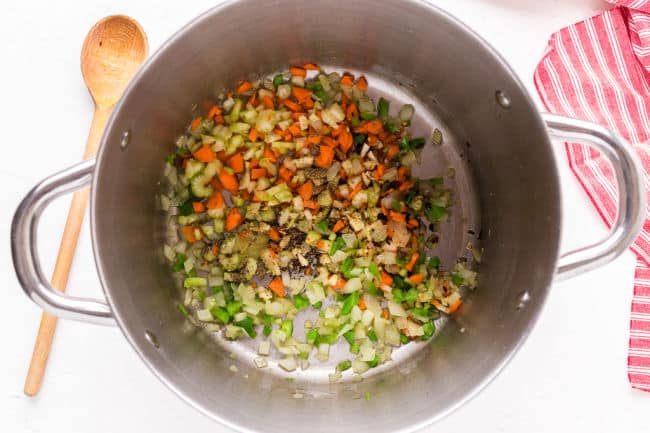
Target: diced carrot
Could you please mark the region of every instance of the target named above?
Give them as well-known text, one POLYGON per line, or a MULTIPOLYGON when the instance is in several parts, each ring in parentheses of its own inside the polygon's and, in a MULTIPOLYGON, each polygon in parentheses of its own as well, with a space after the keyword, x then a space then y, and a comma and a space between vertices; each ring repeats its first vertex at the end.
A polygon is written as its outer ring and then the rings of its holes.
POLYGON ((254 107, 256 107, 259 103, 257 100, 257 93, 258 92, 254 91, 249 98, 248 103, 249 103, 254 107))
POLYGON ((269 284, 269 288, 279 297, 284 297, 285 295, 285 288, 281 277, 275 277, 269 284))
POLYGON ((276 229, 272 227, 267 232, 270 239, 277 242, 280 241, 280 235, 277 229, 276 229))
POLYGON ((360 298, 358 304, 359 309, 362 310, 362 311, 367 309, 367 305, 364 299, 362 298, 360 298))
POLYGON ((195 227, 193 226, 182 226, 182 231, 190 244, 196 241, 195 232, 195 227))
POLYGON ((344 111, 348 110, 347 109, 348 103, 349 105, 350 99, 344 94, 346 93, 342 93, 341 96, 341 104, 340 104, 344 111))
POLYGON ((363 182, 359 182, 352 190, 351 189, 348 196, 348 200, 352 200, 363 188, 363 182))
POLYGON ((321 239, 317 241, 316 246, 320 251, 328 251, 328 248, 327 243, 325 240, 321 239))
POLYGON ((235 175, 230 173, 226 170, 222 169, 219 174, 219 179, 223 187, 227 190, 231 192, 236 192, 238 188, 238 181, 235 175))
POLYGON ((391 160, 393 159, 399 154, 400 150, 399 145, 395 144, 393 144, 388 146, 386 153, 386 158, 387 160, 391 160))
POLYGON ((346 119, 349 121, 354 117, 359 115, 358 109, 356 103, 350 103, 347 108, 346 111, 346 119))
POLYGON ((336 148, 337 144, 337 143, 335 140, 328 136, 322 136, 322 142, 326 145, 332 147, 333 149, 336 148))
POLYGON ((337 221, 332 229, 333 233, 337 233, 343 229, 346 225, 346 224, 345 220, 341 219, 337 221))
POLYGON ((268 146, 266 146, 263 153, 262 157, 265 158, 269 159, 272 162, 277 162, 277 158, 270 147, 268 146))
POLYGON ((389 274, 382 270, 380 273, 381 278, 380 279, 381 284, 384 285, 391 286, 393 282, 393 278, 389 274))
POLYGON ((249 163, 250 163, 250 167, 251 169, 259 167, 259 160, 252 158, 249 163))
POLYGON ((288 131, 294 136, 292 137, 299 137, 301 136, 301 132, 300 127, 296 122, 288 127, 288 131))
POLYGON ((303 111, 303 109, 299 104, 292 101, 288 99, 284 99, 280 101, 280 104, 285 106, 286 107, 290 110, 296 112, 303 111))
POLYGON ((332 130, 331 132, 331 136, 335 138, 339 137, 339 135, 345 130, 345 126, 342 122, 337 128, 332 130))
POLYGON ((256 128, 251 128, 249 132, 248 137, 251 142, 256 142, 259 137, 259 134, 256 128))
POLYGON ((223 162, 227 159, 227 155, 226 155, 225 151, 218 151, 216 155, 217 159, 223 162))
POLYGON ((347 73, 345 73, 341 79, 340 82, 341 85, 350 86, 354 85, 353 84, 353 76, 347 73))
POLYGON ((379 180, 381 177, 385 175, 386 171, 386 167, 385 165, 380 163, 381 164, 378 164, 376 169, 374 173, 374 178, 375 180, 379 180))
POLYGON ((305 63, 303 66, 304 69, 309 70, 320 70, 320 68, 317 64, 313 63, 305 63))
POLYGON ((242 82, 237 86, 236 91, 237 94, 241 94, 246 92, 252 88, 252 85, 250 81, 246 80, 242 82))
POLYGON ((308 99, 311 103, 311 99, 312 91, 311 90, 299 87, 292 87, 292 94, 296 99, 298 102, 304 105, 308 99))
POLYGON ((282 165, 279 170, 279 178, 283 180, 288 183, 290 182, 294 174, 295 173, 286 167, 287 166, 282 165))
POLYGON ((216 104, 211 107, 206 116, 208 117, 206 118, 213 118, 222 114, 222 111, 216 104))
POLYGON ((383 124, 381 120, 379 119, 374 119, 366 123, 366 128, 369 134, 378 134, 382 132, 383 130, 383 124))
POLYGON ((313 184, 311 180, 310 180, 298 187, 298 192, 303 201, 307 201, 311 199, 313 192, 313 184))
POLYGON ((230 208, 226 216, 225 222, 224 226, 226 230, 230 231, 236 228, 242 221, 242 216, 237 208, 230 208))
POLYGON ((202 117, 200 116, 198 116, 194 118, 191 123, 191 128, 192 130, 196 130, 200 125, 202 121, 202 117))
POLYGON ((224 123, 224 119, 222 115, 221 114, 214 116, 214 120, 216 124, 222 124, 224 123))
POLYGON ((339 275, 337 278, 336 284, 335 284, 331 287, 336 290, 344 287, 347 282, 344 278, 339 275))
POLYGON ((447 314, 452 314, 456 311, 458 310, 462 303, 462 301, 461 299, 457 299, 453 304, 451 304, 448 310, 450 312, 447 314))
POLYGON ((193 202, 192 205, 193 209, 195 213, 200 213, 205 211, 205 206, 203 203, 199 202, 193 202))
POLYGON ((310 275, 312 274, 312 269, 310 268, 306 268, 304 271, 305 275, 309 276, 310 275))
POLYGON ((408 280, 414 284, 420 284, 424 278, 424 275, 420 274, 414 274, 409 277, 408 276, 408 280))
POLYGON ((409 174, 409 170, 408 168, 404 166, 400 166, 397 173, 397 178, 398 182, 405 182, 409 174))
POLYGON ((299 111, 297 112, 292 112, 290 116, 291 116, 291 119, 298 122, 301 116, 305 116, 306 118, 307 114, 305 112, 299 111))
POLYGON ((314 162, 318 167, 325 168, 329 168, 333 162, 334 156, 334 148, 330 146, 324 145, 319 146, 320 151, 314 162))
POLYGON ((390 209, 388 217, 393 221, 398 222, 406 222, 406 219, 405 214, 391 210, 390 209))
POLYGON ((405 266, 406 270, 411 271, 412 271, 415 265, 419 258, 419 253, 417 252, 415 252, 411 257, 409 261, 405 266))
POLYGON ((320 206, 316 201, 312 200, 307 200, 303 202, 303 206, 308 209, 310 209, 318 211, 320 208, 320 206))
POLYGON ((310 144, 318 145, 321 141, 322 136, 316 136, 312 135, 307 137, 305 143, 307 145, 312 145, 310 144))
POLYGON ((352 148, 353 142, 353 136, 347 129, 342 132, 338 138, 338 142, 341 149, 344 153, 346 153, 352 148))
POLYGON ((370 146, 372 146, 377 143, 378 139, 378 138, 376 135, 370 134, 367 137, 367 141, 370 146))
POLYGON ((210 198, 207 203, 207 208, 210 209, 218 209, 222 208, 225 204, 225 201, 221 192, 219 191, 215 191, 210 198))
POLYGON ((407 225, 412 228, 418 228, 419 226, 419 222, 415 219, 410 219, 409 221, 408 219, 407 225))
POLYGON ((382 317, 387 320, 389 319, 390 315, 389 310, 386 308, 385 307, 382 311, 382 317))
POLYGON ((368 87, 368 84, 366 78, 363 76, 362 76, 357 80, 356 85, 357 88, 362 91, 367 91, 368 87))
POLYGON ((407 181, 403 183, 398 187, 398 191, 406 191, 413 187, 414 185, 414 183, 410 181, 407 181))
POLYGON ((219 246, 215 243, 213 245, 212 243, 211 250, 212 254, 215 256, 218 254, 219 250, 219 246))
POLYGON ((214 161, 216 157, 215 153, 209 145, 204 145, 200 148, 193 154, 196 159, 202 162, 207 163, 214 161))
POLYGON ((304 78, 307 74, 306 75, 306 71, 304 68, 297 66, 293 66, 291 67, 290 68, 290 74, 293 76, 299 76, 304 78))
POLYGON ((244 171, 244 162, 243 155, 240 153, 234 153, 226 162, 227 165, 232 168, 235 173, 243 173, 244 171))
POLYGON ((267 170, 264 168, 252 168, 250 174, 251 181, 252 180, 256 180, 267 176, 267 170))
POLYGON ((263 103, 266 109, 272 109, 274 108, 274 104, 273 97, 267 95, 263 97, 263 103))

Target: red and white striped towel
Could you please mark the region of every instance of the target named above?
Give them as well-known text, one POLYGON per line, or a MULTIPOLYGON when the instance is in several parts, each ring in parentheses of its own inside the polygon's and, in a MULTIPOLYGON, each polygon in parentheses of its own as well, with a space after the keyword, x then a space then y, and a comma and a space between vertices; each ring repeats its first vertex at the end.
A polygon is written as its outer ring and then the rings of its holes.
MULTIPOLYGON (((534 81, 540 96, 548 111, 588 120, 610 126, 632 143, 642 161, 646 191, 648 191, 650 166, 650 0, 607 0, 618 6, 601 14, 563 29, 551 36, 548 47, 535 72, 534 81)), ((634 293, 631 312, 628 364, 628 376, 632 386, 650 392, 650 219, 646 217, 643 230, 631 248, 637 256, 634 293)), ((611 226, 616 214, 617 191, 611 167, 597 152, 585 145, 571 143, 566 146, 570 167, 607 225, 611 226)))

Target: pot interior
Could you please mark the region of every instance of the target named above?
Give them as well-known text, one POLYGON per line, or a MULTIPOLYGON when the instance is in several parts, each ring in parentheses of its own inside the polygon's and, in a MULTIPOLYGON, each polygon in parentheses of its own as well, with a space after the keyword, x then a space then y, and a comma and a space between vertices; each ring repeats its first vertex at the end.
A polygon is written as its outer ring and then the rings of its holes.
POLYGON ((165 383, 203 412, 237 429, 282 433, 304 425, 314 432, 409 430, 432 421, 461 403, 490 380, 516 350, 536 320, 555 269, 560 231, 559 184, 550 143, 533 103, 508 67, 484 42, 440 10, 421 2, 390 0, 378 7, 374 1, 336 2, 304 2, 273 0, 260 4, 251 0, 231 2, 206 13, 173 37, 143 68, 121 100, 104 137, 93 187, 92 214, 94 248, 101 280, 122 330, 143 359, 165 383), (327 378, 331 363, 288 375, 277 369, 257 369, 252 362, 256 345, 224 342, 193 327, 175 310, 181 296, 162 254, 164 215, 156 208, 165 157, 174 149, 174 141, 192 116, 193 105, 205 110, 211 95, 235 86, 241 79, 252 79, 307 62, 316 62, 327 70, 348 71, 367 76, 373 96, 383 95, 392 101, 392 110, 407 102, 415 105, 414 134, 429 137, 433 126, 443 129, 446 143, 437 149, 428 144, 414 173, 422 178, 437 176, 454 166, 455 176, 446 180, 454 192, 453 220, 445 225, 437 253, 449 268, 457 257, 467 256, 466 244, 480 236, 483 252, 479 272, 479 287, 430 342, 409 345, 394 352, 393 360, 362 379, 329 385, 327 378), (119 146, 125 131, 131 131, 131 142, 124 151, 119 146), (498 103, 497 92, 507 97, 510 106, 498 103))

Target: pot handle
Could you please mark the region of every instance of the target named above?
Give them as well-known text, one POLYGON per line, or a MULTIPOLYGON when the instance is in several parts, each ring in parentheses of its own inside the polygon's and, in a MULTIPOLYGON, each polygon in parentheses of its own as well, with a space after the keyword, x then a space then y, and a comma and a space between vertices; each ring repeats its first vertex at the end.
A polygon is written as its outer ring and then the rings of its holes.
POLYGON ((11 243, 13 263, 17 277, 25 293, 38 305, 44 310, 58 317, 71 319, 107 325, 114 324, 114 319, 110 308, 106 301, 68 296, 54 289, 43 274, 37 254, 37 232, 40 216, 48 204, 54 199, 64 194, 73 192, 86 186, 91 182, 96 159, 92 158, 46 178, 34 187, 21 202, 14 215, 11 231, 11 243))
POLYGON ((603 239, 591 245, 567 252, 560 256, 556 273, 556 279, 568 278, 593 269, 613 260, 632 244, 644 223, 646 206, 646 196, 638 157, 630 144, 616 133, 605 127, 594 123, 543 112, 542 117, 552 138, 564 141, 585 143, 597 149, 612 164, 616 177, 619 195, 617 216, 608 235, 603 239))

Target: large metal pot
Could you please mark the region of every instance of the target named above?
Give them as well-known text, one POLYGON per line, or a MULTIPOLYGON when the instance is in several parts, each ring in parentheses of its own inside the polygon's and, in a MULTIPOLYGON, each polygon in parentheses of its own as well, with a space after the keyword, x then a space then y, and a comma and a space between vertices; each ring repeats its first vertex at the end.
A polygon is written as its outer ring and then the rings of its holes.
POLYGON ((645 207, 637 162, 630 146, 612 132, 597 125, 539 113, 517 77, 492 48, 458 21, 431 5, 416 0, 310 2, 291 0, 240 0, 227 3, 204 14, 171 38, 143 67, 119 101, 105 133, 97 159, 84 162, 44 180, 29 193, 16 212, 12 229, 13 257, 17 275, 27 294, 42 308, 58 316, 118 326, 149 368, 183 399, 214 419, 239 430, 274 432, 412 431, 432 422, 468 400, 501 370, 530 332, 537 319, 554 278, 578 273, 613 259, 630 244, 640 227, 645 207), (424 134, 443 121, 446 125, 446 144, 425 156, 418 174, 433 175, 449 165, 456 167, 454 222, 450 224, 443 249, 449 257, 461 255, 468 237, 466 229, 482 230, 483 261, 479 269, 479 286, 460 311, 428 345, 397 350, 396 361, 359 382, 329 384, 305 373, 288 383, 278 372, 255 369, 245 348, 236 359, 219 344, 187 324, 175 308, 178 297, 170 272, 161 257, 160 214, 155 207, 164 158, 173 146, 172 141, 190 117, 193 104, 252 75, 266 74, 308 61, 365 74, 378 92, 398 101, 416 101, 414 128, 424 134), (562 256, 558 254, 561 226, 560 186, 550 137, 590 143, 609 158, 618 176, 620 204, 618 218, 607 240, 562 256), (38 217, 50 199, 92 183, 92 237, 97 268, 107 301, 71 298, 53 290, 40 268, 35 248, 38 217), (238 366, 239 375, 228 370, 232 363, 238 366), (297 389, 305 396, 301 399, 292 398, 297 389), (361 398, 367 390, 371 401, 361 398))

